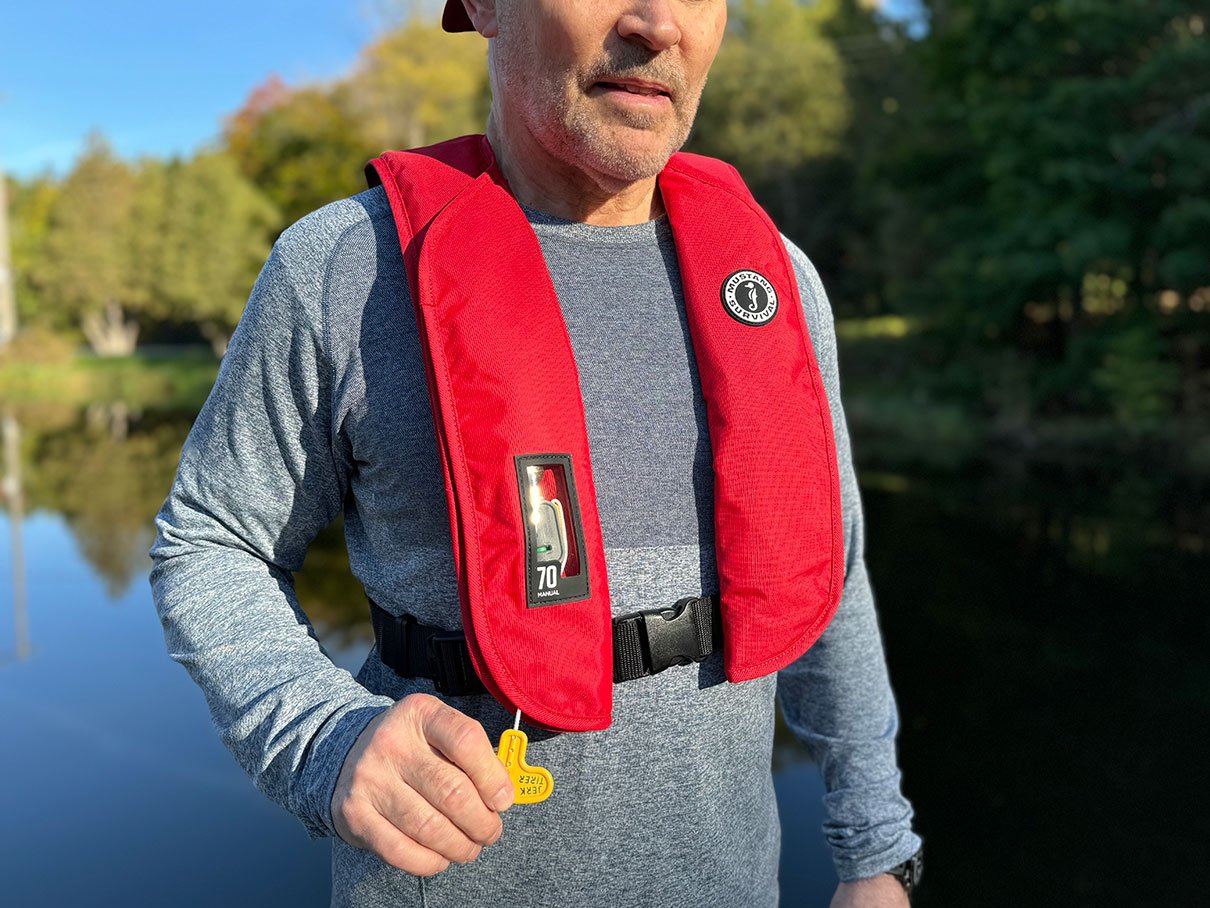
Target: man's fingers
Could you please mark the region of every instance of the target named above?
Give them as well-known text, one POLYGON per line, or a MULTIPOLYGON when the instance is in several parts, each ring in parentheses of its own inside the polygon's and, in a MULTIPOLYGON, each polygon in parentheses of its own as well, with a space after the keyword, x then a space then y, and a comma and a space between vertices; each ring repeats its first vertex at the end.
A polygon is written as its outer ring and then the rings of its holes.
POLYGON ((502 821, 493 806, 507 807, 512 801, 512 784, 480 724, 430 695, 414 694, 401 700, 381 719, 369 724, 355 743, 341 771, 332 799, 333 820, 340 837, 356 847, 369 848, 394 867, 419 875, 429 875, 444 870, 450 862, 466 863, 477 858, 483 846, 497 841, 502 833, 502 821), (489 803, 507 785, 507 797, 499 802, 489 803))
POLYGON ((404 781, 436 811, 448 819, 471 840, 483 844, 494 842, 499 836, 502 826, 500 816, 485 804, 478 790, 466 773, 439 753, 431 752, 426 758, 404 767, 400 767, 404 781))
MULTIPOLYGON (((472 833, 466 832, 456 824, 455 819, 427 800, 422 792, 415 790, 415 783, 405 778, 405 784, 379 789, 371 800, 379 814, 412 839, 454 863, 465 863, 475 859, 479 854, 483 845, 496 841, 502 832, 502 825, 498 815, 479 805, 481 811, 487 819, 481 828, 472 833)), ((478 801, 478 796, 464 775, 464 785, 478 801)), ((441 758, 433 756, 423 762, 444 762, 441 758)))
POLYGON ((450 861, 442 855, 423 845, 399 829, 386 819, 372 811, 366 811, 365 815, 359 819, 357 836, 361 841, 352 844, 369 849, 387 863, 403 871, 420 876, 430 876, 441 872, 448 868, 450 861))
MULTIPOLYGON (((481 724, 462 713, 442 703, 438 703, 439 708, 434 708, 428 715, 424 725, 425 735, 429 742, 470 779, 484 805, 491 810, 504 811, 513 803, 514 790, 507 771, 498 757, 481 724)), ((436 797, 460 797, 459 793, 437 790, 436 797)))

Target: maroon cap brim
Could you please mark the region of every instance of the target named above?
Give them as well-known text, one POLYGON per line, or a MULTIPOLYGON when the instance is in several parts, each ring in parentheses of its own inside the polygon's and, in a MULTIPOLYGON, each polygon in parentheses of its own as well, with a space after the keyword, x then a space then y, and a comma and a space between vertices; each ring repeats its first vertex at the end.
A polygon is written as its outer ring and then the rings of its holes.
POLYGON ((442 28, 448 32, 456 32, 473 31, 474 29, 461 0, 447 0, 442 19, 442 28))

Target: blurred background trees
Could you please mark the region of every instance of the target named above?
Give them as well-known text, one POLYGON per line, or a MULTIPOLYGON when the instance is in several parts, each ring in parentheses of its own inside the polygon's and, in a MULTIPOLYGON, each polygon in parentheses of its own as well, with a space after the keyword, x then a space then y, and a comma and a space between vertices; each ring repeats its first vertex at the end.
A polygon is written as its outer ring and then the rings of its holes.
POLYGON ((489 103, 484 42, 474 35, 447 35, 430 17, 406 19, 367 47, 347 77, 332 84, 289 86, 275 77, 251 90, 245 103, 224 122, 217 142, 186 159, 119 161, 103 134, 93 133, 71 172, 64 179, 9 180, 14 280, 20 325, 84 340, 94 354, 107 357, 132 355, 140 337, 171 341, 204 339, 221 355, 274 239, 286 226, 322 205, 365 189, 364 164, 383 150, 426 144, 482 129, 489 103))
POLYGON ((882 175, 919 219, 884 237, 887 243, 921 247, 925 254, 903 263, 889 257, 888 304, 927 318, 946 342, 941 346, 956 384, 970 386, 980 379, 972 370, 1012 359, 1027 391, 1024 413, 1113 412, 1134 427, 1174 414, 1204 414, 1207 337, 1203 313, 1210 304, 1210 197, 1210 51, 1203 8, 1180 0, 1124 0, 1120 2, 932 0, 929 36, 915 45, 911 56, 928 88, 921 105, 912 106, 905 138, 884 153, 882 175))
POLYGON ((424 145, 483 129, 490 100, 487 87, 485 42, 476 35, 446 35, 432 16, 411 19, 387 32, 365 49, 347 78, 332 85, 289 87, 275 77, 253 89, 244 105, 224 125, 221 142, 239 164, 241 171, 266 194, 280 213, 278 231, 323 204, 365 190, 364 164, 384 150, 424 145))
MULTIPOLYGON (((689 149, 732 160, 785 233, 808 252, 824 277, 846 346, 846 382, 857 419, 910 410, 952 422, 985 424, 997 437, 1032 443, 1043 426, 1098 420, 1138 438, 1207 431, 1210 423, 1210 69, 1206 11, 1185 0, 926 0, 913 21, 888 17, 867 0, 734 0, 727 37, 711 74, 689 149)), ((21 325, 85 341, 99 355, 129 355, 137 341, 207 341, 220 354, 273 240, 288 224, 328 202, 363 190, 365 162, 385 149, 410 147, 481 129, 490 102, 483 41, 474 35, 446 35, 429 10, 385 28, 340 81, 291 87, 276 78, 253 88, 212 145, 187 159, 122 161, 95 135, 67 177, 9 181, 14 282, 21 325)))
POLYGON ((81 330, 94 350, 101 355, 124 355, 134 351, 139 325, 131 316, 146 297, 145 275, 135 254, 138 236, 133 217, 137 177, 131 167, 116 158, 103 138, 94 134, 49 210, 44 253, 34 264, 32 276, 39 286, 42 307, 54 323, 71 324, 81 330))

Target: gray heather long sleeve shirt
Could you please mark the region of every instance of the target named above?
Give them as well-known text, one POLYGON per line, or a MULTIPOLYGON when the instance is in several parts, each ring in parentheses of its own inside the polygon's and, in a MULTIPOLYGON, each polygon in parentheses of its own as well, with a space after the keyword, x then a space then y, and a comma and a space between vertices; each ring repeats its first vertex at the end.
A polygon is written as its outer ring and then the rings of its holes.
MULTIPOLYGON (((186 440, 174 486, 156 520, 151 581, 169 652, 202 688, 221 739, 263 792, 298 818, 313 837, 333 836, 333 906, 629 905, 775 906, 780 829, 770 770, 775 704, 820 764, 827 790, 825 831, 841 880, 873 875, 908 858, 918 846, 894 753, 898 719, 864 562, 862 513, 840 396, 831 310, 815 270, 802 252, 787 242, 832 411, 841 473, 847 567, 843 599, 825 635, 803 656, 778 674, 740 684, 725 682, 720 656, 616 686, 613 724, 601 733, 550 734, 531 729, 530 760, 553 771, 557 786, 550 800, 506 812, 503 837, 473 862, 425 879, 407 875, 334 837, 330 800, 345 755, 370 719, 413 691, 434 692, 430 681, 400 679, 371 652, 355 678, 331 662, 298 604, 291 581, 313 537, 343 509, 351 567, 371 598, 388 610, 455 630, 461 623, 444 491, 415 323, 394 224, 383 190, 378 187, 312 212, 281 235, 257 281, 211 393, 186 440)), ((710 442, 667 219, 631 226, 597 228, 529 212, 563 308, 580 375, 614 611, 617 615, 716 591, 710 442)), ((449 698, 496 737, 512 720, 490 696, 449 698)))

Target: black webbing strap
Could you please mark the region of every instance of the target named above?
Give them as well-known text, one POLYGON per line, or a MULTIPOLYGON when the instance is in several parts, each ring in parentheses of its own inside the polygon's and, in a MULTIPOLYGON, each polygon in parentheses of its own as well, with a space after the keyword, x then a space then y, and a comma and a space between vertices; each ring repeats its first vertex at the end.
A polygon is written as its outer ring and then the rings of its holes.
POLYGON ((381 660, 402 677, 423 677, 433 680, 437 691, 451 695, 486 693, 486 689, 474 670, 464 636, 461 632, 451 632, 418 623, 412 615, 394 616, 371 601, 371 618, 381 660))
MULTIPOLYGON (((613 619, 613 680, 617 683, 655 674, 674 664, 683 665, 702 660, 721 646, 721 623, 717 596, 682 598, 670 608, 649 610, 613 619)), ((473 668, 464 635, 421 624, 411 615, 394 616, 371 601, 371 618, 381 661, 402 677, 423 677, 433 680, 438 691, 453 696, 486 692, 473 668)))

